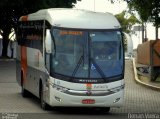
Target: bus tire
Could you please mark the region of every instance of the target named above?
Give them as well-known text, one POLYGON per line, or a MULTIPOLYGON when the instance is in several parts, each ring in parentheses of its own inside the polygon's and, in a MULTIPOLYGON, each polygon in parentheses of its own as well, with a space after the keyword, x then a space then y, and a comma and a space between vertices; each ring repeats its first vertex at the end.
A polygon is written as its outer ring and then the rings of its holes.
POLYGON ((102 113, 109 113, 110 109, 110 107, 101 107, 100 110, 102 113))
POLYGON ((48 110, 49 109, 49 105, 44 101, 44 97, 43 88, 42 82, 40 82, 40 98, 41 108, 44 110, 48 110))
POLYGON ((22 83, 21 92, 22 96, 24 97, 28 97, 28 93, 26 89, 24 89, 24 85, 22 83))
POLYGON ((29 92, 24 88, 23 75, 22 71, 21 74, 21 95, 24 97, 28 97, 29 96, 29 92))

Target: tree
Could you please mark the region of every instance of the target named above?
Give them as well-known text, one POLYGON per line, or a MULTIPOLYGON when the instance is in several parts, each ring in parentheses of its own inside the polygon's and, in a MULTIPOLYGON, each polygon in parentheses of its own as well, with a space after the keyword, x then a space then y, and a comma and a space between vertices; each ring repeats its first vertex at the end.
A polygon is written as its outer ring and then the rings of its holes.
POLYGON ((155 29, 156 33, 156 39, 158 39, 158 29, 160 26, 160 1, 158 0, 152 0, 152 8, 151 17, 151 21, 154 22, 155 29))
POLYGON ((137 23, 141 23, 140 22, 134 15, 130 15, 130 17, 128 18, 124 17, 126 16, 126 11, 124 11, 120 13, 115 15, 115 16, 118 20, 120 22, 123 32, 130 33, 131 31, 132 26, 137 23))
POLYGON ((143 23, 149 21, 153 22, 154 26, 155 24, 156 32, 156 39, 158 39, 158 29, 160 26, 160 1, 158 0, 126 0, 128 3, 130 9, 132 10, 136 10, 138 13, 141 19, 142 23, 143 26, 145 24, 143 23))
POLYGON ((0 28, 3 32, 2 31, 3 41, 3 47, 2 56, 7 56, 7 49, 9 41, 8 37, 10 33, 12 28, 16 29, 17 25, 17 22, 20 16, 35 12, 40 9, 53 8, 57 8, 61 7, 66 8, 72 8, 77 1, 82 1, 80 0, 2 0, 0 2, 0 28))
POLYGON ((128 5, 131 11, 136 10, 138 13, 140 17, 142 25, 142 42, 144 42, 144 25, 148 20, 151 12, 151 8, 150 3, 146 0, 139 0, 141 1, 137 0, 128 0, 128 5))
MULTIPOLYGON (((125 1, 127 2, 130 9, 132 12, 133 10, 137 11, 140 17, 142 25, 142 39, 144 42, 144 24, 149 21, 153 22, 153 24, 155 27, 156 34, 155 35, 157 40, 158 38, 158 29, 160 26, 160 0, 118 0, 120 3, 120 1, 125 1)), ((115 3, 113 2, 118 1, 116 0, 109 0, 107 0, 112 2, 110 3, 115 3)))
POLYGON ((122 29, 123 30, 121 31, 126 32, 124 33, 123 33, 123 34, 124 40, 124 45, 125 51, 127 51, 127 47, 128 43, 127 45, 127 39, 126 39, 124 34, 125 34, 125 33, 129 33, 131 32, 131 29, 134 24, 139 23, 141 22, 133 15, 129 15, 131 16, 128 18, 124 17, 126 16, 126 11, 124 11, 120 13, 115 15, 116 19, 117 18, 121 25, 122 29))

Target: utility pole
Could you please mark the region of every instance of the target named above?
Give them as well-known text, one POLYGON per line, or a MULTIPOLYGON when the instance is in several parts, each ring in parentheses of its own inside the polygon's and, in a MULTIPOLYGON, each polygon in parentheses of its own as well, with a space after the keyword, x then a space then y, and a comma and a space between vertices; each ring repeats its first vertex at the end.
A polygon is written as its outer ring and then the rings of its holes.
POLYGON ((94 1, 94 13, 95 11, 95 0, 94 1))

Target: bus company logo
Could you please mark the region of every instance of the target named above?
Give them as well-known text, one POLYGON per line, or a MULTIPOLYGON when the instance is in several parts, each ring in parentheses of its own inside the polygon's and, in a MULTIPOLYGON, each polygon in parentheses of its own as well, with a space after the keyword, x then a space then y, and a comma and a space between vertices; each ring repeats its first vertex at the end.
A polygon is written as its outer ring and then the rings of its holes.
POLYGON ((92 94, 91 90, 92 88, 92 84, 91 83, 87 83, 86 86, 86 90, 87 90, 86 94, 87 96, 91 96, 92 94))
POLYGON ((86 87, 87 91, 90 91, 92 88, 92 84, 88 83, 87 82, 86 87))

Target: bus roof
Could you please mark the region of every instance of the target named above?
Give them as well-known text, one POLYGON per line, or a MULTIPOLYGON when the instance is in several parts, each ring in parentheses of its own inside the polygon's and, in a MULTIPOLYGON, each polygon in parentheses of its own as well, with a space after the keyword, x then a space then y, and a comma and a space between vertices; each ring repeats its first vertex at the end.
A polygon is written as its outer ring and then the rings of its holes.
POLYGON ((38 20, 47 20, 52 26, 63 27, 72 28, 89 29, 115 29, 120 28, 120 25, 117 19, 112 14, 108 13, 103 13, 90 11, 84 10, 75 9, 63 8, 53 8, 49 9, 46 9, 40 10, 34 13, 28 15, 24 17, 24 16, 20 18, 20 21, 27 20, 27 21, 38 20))

